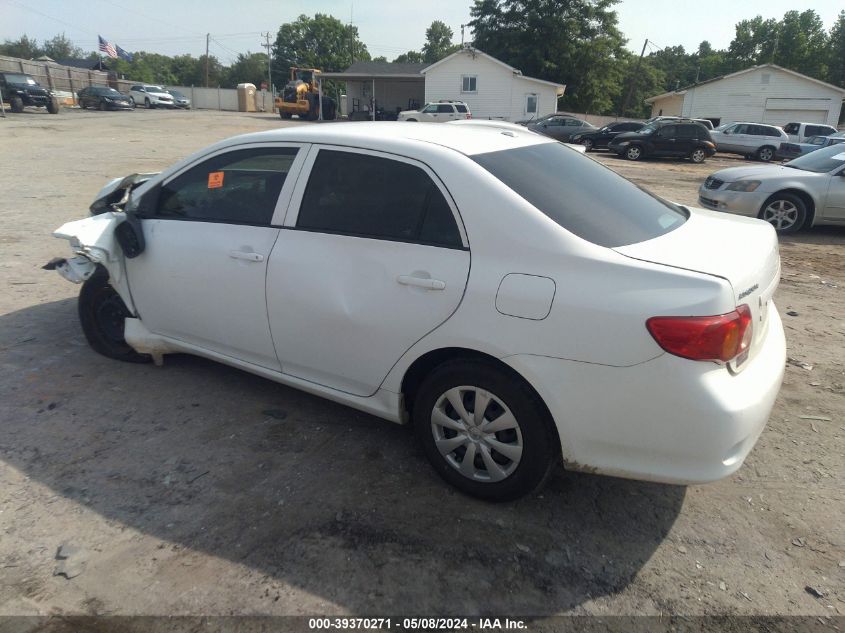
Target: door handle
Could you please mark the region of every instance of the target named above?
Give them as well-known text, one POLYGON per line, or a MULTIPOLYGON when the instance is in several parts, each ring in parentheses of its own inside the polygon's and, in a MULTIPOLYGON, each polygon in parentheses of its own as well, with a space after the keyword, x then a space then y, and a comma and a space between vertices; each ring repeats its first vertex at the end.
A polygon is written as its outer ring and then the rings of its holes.
POLYGON ((233 250, 228 253, 231 258, 244 260, 254 262, 261 262, 264 260, 264 256, 258 253, 252 252, 237 251, 233 250))
POLYGON ((401 275, 397 277, 397 282, 402 285, 415 286, 430 290, 444 290, 446 286, 445 282, 441 280, 405 275, 401 275))

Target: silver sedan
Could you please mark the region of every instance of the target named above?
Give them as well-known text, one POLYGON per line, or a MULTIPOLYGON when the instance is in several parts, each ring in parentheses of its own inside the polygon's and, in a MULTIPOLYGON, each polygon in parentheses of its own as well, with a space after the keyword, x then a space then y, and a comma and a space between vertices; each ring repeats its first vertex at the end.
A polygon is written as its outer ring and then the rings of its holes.
POLYGON ((718 171, 707 178, 699 189, 699 203, 706 208, 763 219, 772 224, 778 233, 787 234, 815 225, 845 225, 845 146, 839 145, 821 149, 784 164, 730 168, 718 171))

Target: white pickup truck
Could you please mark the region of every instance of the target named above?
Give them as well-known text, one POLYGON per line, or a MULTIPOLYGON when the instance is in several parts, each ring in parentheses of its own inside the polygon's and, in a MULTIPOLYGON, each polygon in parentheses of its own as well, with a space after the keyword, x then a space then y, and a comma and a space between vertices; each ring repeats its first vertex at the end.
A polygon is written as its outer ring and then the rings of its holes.
POLYGON ((828 125, 813 123, 791 122, 781 127, 788 136, 790 141, 798 143, 805 143, 810 137, 817 136, 826 136, 834 134, 837 132, 836 128, 828 125))

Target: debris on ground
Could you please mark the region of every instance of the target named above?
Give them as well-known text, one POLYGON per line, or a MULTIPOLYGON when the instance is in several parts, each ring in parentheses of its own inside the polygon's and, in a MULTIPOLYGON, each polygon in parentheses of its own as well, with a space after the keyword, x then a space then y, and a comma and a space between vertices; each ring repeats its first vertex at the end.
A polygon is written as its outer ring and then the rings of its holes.
POLYGON ((798 417, 803 420, 828 421, 832 421, 833 420, 829 417, 821 416, 807 415, 803 415, 798 417))
POLYGON ((817 598, 822 598, 826 595, 824 592, 814 587, 807 585, 804 590, 809 594, 817 598))
POLYGON ((69 580, 78 576, 83 572, 86 564, 84 553, 78 548, 69 544, 64 543, 58 547, 54 560, 58 561, 54 569, 53 576, 63 576, 69 580))
POLYGON ((799 360, 792 357, 787 357, 787 364, 791 364, 791 365, 799 367, 808 371, 810 371, 813 369, 813 365, 799 360))

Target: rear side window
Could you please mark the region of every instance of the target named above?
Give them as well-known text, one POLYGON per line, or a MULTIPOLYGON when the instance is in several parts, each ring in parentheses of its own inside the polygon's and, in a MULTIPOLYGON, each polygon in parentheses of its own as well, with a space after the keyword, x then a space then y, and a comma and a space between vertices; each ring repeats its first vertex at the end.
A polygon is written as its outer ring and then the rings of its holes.
POLYGON ((836 132, 834 129, 827 126, 821 125, 807 125, 806 128, 806 136, 822 136, 831 134, 836 132))
POLYGON ((698 138, 699 135, 698 130, 700 129, 699 126, 689 125, 681 125, 677 127, 677 132, 676 134, 677 138, 682 138, 687 139, 698 138))
POLYGON ((451 209, 440 190, 424 170, 414 165, 395 160, 362 154, 321 149, 315 161, 303 199, 296 227, 310 230, 390 240, 407 241, 454 248, 462 248, 461 237, 451 209))
POLYGON ((453 107, 450 105, 445 104, 441 104, 437 106, 437 112, 440 113, 448 113, 450 114, 454 112, 453 107))
POLYGON ((467 107, 464 105, 460 104, 456 104, 455 106, 458 112, 461 113, 467 113, 468 111, 467 107))
POLYGON ((597 162, 574 151, 559 143, 541 143, 527 147, 475 155, 471 158, 523 198, 564 228, 584 239, 601 246, 614 247, 641 242, 668 233, 683 224, 689 215, 684 210, 650 193, 597 162))
POLYGON ((269 225, 284 182, 298 150, 294 148, 255 148, 232 151, 213 157, 175 178, 163 186, 159 195, 155 218, 219 222, 237 224, 269 225))

